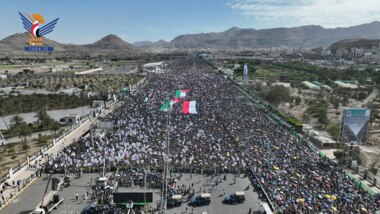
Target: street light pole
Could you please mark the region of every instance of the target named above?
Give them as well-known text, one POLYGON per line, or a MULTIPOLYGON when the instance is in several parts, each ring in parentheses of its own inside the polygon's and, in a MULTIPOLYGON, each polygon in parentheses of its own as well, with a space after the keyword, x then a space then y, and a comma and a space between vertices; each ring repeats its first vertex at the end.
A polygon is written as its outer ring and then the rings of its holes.
POLYGON ((167 183, 169 160, 169 152, 170 138, 171 128, 170 124, 172 105, 170 105, 168 109, 168 115, 167 122, 168 120, 167 131, 167 137, 166 142, 164 155, 166 155, 163 157, 164 163, 164 178, 162 194, 162 200, 161 213, 166 213, 167 205, 167 183))

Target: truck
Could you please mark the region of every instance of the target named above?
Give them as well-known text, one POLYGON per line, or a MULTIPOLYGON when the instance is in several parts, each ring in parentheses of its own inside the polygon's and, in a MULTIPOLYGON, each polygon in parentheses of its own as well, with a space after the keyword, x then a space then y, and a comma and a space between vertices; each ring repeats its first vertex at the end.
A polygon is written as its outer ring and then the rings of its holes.
POLYGON ((183 199, 182 195, 173 195, 172 197, 168 198, 167 203, 167 207, 180 207, 183 201, 183 199))
POLYGON ((227 204, 239 204, 244 202, 245 200, 245 195, 243 191, 240 191, 236 192, 224 198, 224 201, 223 199, 222 203, 227 204))
POLYGON ((195 196, 191 199, 190 204, 192 206, 200 206, 209 205, 211 202, 211 198, 209 193, 205 193, 198 196, 195 196))
POLYGON ((99 177, 96 181, 96 186, 101 189, 103 189, 107 186, 107 182, 109 180, 105 177, 99 177))
POLYGON ((39 206, 34 209, 30 214, 47 214, 51 212, 59 206, 64 200, 64 198, 60 199, 58 194, 50 194, 53 193, 54 193, 54 191, 50 193, 47 195, 51 195, 53 196, 53 200, 50 200, 48 204, 46 206, 44 202, 46 198, 50 198, 49 197, 45 197, 51 180, 52 180, 52 175, 48 176, 48 181, 45 190, 43 194, 42 200, 39 206))

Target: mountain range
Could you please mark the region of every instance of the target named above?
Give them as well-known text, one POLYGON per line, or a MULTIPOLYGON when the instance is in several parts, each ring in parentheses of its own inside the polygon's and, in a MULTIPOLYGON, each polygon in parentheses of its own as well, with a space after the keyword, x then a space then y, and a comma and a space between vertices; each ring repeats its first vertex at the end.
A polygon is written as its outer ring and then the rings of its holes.
MULTIPOLYGON (((43 37, 43 45, 54 47, 54 52, 51 53, 58 55, 75 55, 79 56, 84 55, 94 56, 115 54, 122 55, 129 55, 140 51, 132 45, 124 41, 115 35, 111 34, 91 44, 80 45, 68 44, 63 44, 43 37)), ((26 33, 18 33, 7 37, 0 41, 0 55, 21 55, 36 54, 36 52, 30 53, 23 51, 25 46, 29 46, 28 42, 29 40, 29 33, 25 32, 26 33)))
MULTIPOLYGON (((85 55, 93 56, 100 55, 116 55, 121 56, 158 49, 179 49, 183 50, 190 49, 197 49, 212 48, 221 50, 228 49, 261 48, 284 47, 327 47, 341 40, 354 39, 380 39, 380 22, 376 21, 371 23, 350 27, 329 29, 314 25, 305 26, 290 28, 278 28, 257 30, 255 29, 244 29, 233 27, 223 32, 215 33, 205 33, 181 35, 176 37, 169 42, 162 40, 155 42, 144 41, 131 44, 124 41, 115 35, 109 35, 92 44, 80 45, 68 44, 64 44, 44 38, 44 43, 55 48, 54 54, 85 55)), ((23 51, 23 47, 28 45, 29 33, 19 33, 10 36, 0 41, 0 55, 7 55, 17 54, 26 55, 29 54, 23 51)))
POLYGON ((169 48, 171 47, 170 42, 168 42, 164 40, 160 39, 162 40, 156 41, 158 42, 142 41, 134 42, 133 44, 135 47, 142 48, 154 49, 159 48, 169 48))
POLYGON ((218 33, 207 33, 183 35, 176 37, 170 42, 169 47, 173 48, 207 48, 230 49, 253 48, 266 48, 286 46, 289 47, 327 47, 336 42, 345 39, 357 39, 361 38, 370 39, 376 39, 380 38, 380 22, 371 22, 373 23, 344 28, 327 29, 320 26, 313 25, 291 28, 279 28, 258 30, 252 29, 242 29, 234 27, 226 31, 218 33))

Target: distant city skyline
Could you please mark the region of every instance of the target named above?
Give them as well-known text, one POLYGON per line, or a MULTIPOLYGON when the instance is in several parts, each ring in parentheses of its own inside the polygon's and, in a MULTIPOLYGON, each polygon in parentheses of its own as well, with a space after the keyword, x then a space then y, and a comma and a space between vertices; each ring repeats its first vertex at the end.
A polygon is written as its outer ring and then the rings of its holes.
POLYGON ((0 40, 12 34, 25 32, 22 25, 18 12, 41 13, 48 22, 58 17, 60 19, 54 31, 46 37, 62 43, 85 44, 92 43, 109 34, 114 34, 126 41, 132 43, 138 41, 150 41, 154 42, 162 39, 169 41, 179 35, 188 34, 215 32, 222 32, 232 27, 261 29, 281 27, 296 27, 306 25, 320 25, 327 28, 344 27, 352 26, 375 21, 380 21, 380 10, 378 1, 374 0, 242 0, 102 0, 81 1, 75 0, 40 1, 33 0, 4 0, 0 2, 2 10, 0 17, 0 40))

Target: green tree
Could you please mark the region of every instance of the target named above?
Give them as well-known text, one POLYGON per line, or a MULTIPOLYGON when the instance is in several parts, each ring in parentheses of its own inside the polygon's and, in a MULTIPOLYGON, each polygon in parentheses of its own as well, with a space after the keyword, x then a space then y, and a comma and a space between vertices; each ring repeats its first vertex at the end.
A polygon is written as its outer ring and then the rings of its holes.
POLYGON ((13 127, 17 127, 15 128, 19 127, 23 122, 24 124, 24 119, 19 115, 13 115, 15 116, 11 117, 10 121, 11 125, 11 129, 13 127))
POLYGON ((50 126, 51 130, 53 130, 56 135, 57 133, 57 132, 61 127, 59 123, 55 121, 54 122, 51 126, 51 128, 50 126))
POLYGON ((31 136, 32 132, 32 128, 27 124, 26 123, 22 123, 22 126, 21 124, 18 130, 18 134, 20 138, 22 137, 24 138, 24 142, 26 142, 28 136, 31 136))
POLYGON ((364 92, 359 92, 358 95, 358 99, 363 100, 367 97, 367 94, 364 92))
POLYGON ((343 158, 344 154, 344 151, 340 150, 337 150, 333 152, 334 155, 337 160, 341 160, 339 159, 343 158))
POLYGON ((301 103, 302 99, 301 98, 297 96, 295 99, 295 104, 298 105, 301 103))
POLYGON ((29 150, 30 148, 31 147, 27 144, 25 142, 22 146, 22 150, 25 151, 29 150))
POLYGON ((50 128, 50 125, 55 122, 48 114, 46 110, 47 109, 42 109, 38 111, 34 117, 38 118, 37 123, 39 123, 39 124, 42 129, 50 128))
POLYGON ((12 147, 8 150, 8 154, 14 154, 15 153, 15 149, 12 147))
POLYGON ((37 142, 39 144, 40 144, 44 145, 48 143, 49 138, 47 136, 40 134, 39 135, 37 142))
POLYGON ((327 130, 332 137, 335 141, 338 141, 339 135, 339 125, 337 124, 330 124, 332 125, 328 126, 327 130))
POLYGON ((342 103, 345 107, 347 105, 349 101, 348 97, 344 96, 342 103))
POLYGON ((339 108, 340 102, 338 98, 334 96, 329 98, 331 99, 329 100, 330 102, 333 106, 335 110, 338 110, 339 108))
POLYGON ((271 88, 271 89, 267 95, 267 100, 276 106, 283 102, 289 102, 290 100, 290 90, 287 88, 281 85, 279 85, 271 88))
POLYGON ((328 124, 327 111, 328 106, 326 102, 320 101, 322 102, 316 102, 311 105, 307 108, 306 113, 317 119, 319 124, 320 124, 324 127, 326 127, 328 124))

